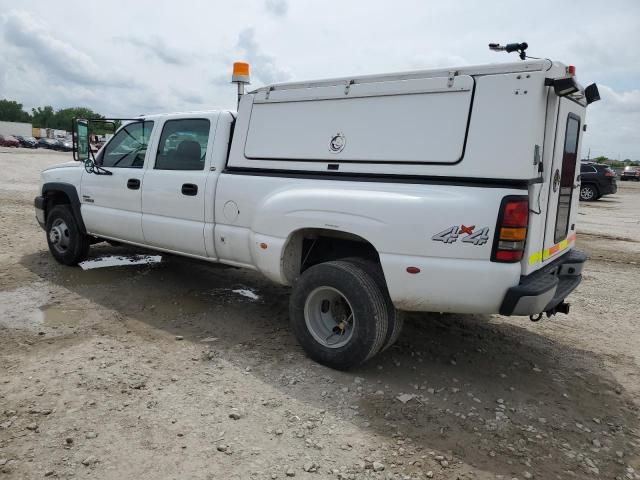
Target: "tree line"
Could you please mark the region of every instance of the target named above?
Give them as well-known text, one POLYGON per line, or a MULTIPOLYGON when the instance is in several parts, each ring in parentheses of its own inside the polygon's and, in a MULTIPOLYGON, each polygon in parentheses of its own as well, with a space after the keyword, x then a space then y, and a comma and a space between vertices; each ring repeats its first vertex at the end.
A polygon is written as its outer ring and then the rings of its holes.
POLYGON ((619 160, 611 159, 605 156, 598 156, 591 161, 601 164, 607 164, 612 167, 617 168, 622 168, 626 166, 633 165, 640 165, 640 161, 636 160, 635 161, 630 159, 619 160))
POLYGON ((0 102, 0 121, 21 122, 31 123, 34 128, 48 128, 71 131, 72 125, 72 120, 74 117, 90 119, 91 118, 104 119, 105 117, 85 107, 77 107, 54 110, 52 106, 48 106, 32 108, 30 113, 25 111, 22 104, 13 100, 2 99, 0 102))

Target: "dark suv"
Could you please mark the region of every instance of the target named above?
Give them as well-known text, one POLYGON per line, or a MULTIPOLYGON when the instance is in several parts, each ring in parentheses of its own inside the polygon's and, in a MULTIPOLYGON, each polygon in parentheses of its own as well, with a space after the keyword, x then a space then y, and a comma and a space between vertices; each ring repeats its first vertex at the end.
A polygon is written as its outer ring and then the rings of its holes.
POLYGON ((614 171, 606 165, 591 163, 582 163, 580 170, 581 187, 580 188, 580 200, 587 201, 592 201, 600 199, 603 195, 615 194, 617 191, 616 175, 614 171))

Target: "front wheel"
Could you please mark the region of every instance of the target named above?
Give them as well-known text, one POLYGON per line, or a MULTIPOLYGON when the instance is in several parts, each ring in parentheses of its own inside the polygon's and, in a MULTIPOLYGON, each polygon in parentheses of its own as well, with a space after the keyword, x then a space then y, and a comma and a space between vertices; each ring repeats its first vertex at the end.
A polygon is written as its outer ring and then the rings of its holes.
POLYGON ((293 287, 290 302, 290 319, 291 327, 298 341, 309 356, 314 360, 335 369, 345 370, 358 365, 373 357, 384 346, 388 327, 388 310, 384 295, 375 279, 362 266, 346 261, 332 261, 313 266, 306 270, 293 287))
POLYGON ((58 205, 48 213, 45 227, 49 249, 53 257, 60 263, 71 266, 87 259, 90 246, 90 238, 81 231, 69 205, 58 205))
POLYGON ((581 185, 580 192, 580 200, 586 201, 590 201, 597 200, 598 194, 597 190, 594 186, 589 184, 581 185))

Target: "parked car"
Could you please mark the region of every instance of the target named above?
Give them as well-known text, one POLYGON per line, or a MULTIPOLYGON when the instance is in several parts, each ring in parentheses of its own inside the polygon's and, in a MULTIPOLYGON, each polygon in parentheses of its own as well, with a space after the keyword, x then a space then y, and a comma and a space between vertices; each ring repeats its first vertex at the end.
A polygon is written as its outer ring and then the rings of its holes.
POLYGON ((13 136, 9 135, 0 135, 0 146, 13 147, 18 147, 20 144, 18 140, 18 139, 13 136))
POLYGON ((71 152, 73 149, 72 143, 69 141, 61 139, 57 139, 59 140, 56 140, 56 149, 60 151, 69 152, 71 152))
POLYGON ((28 148, 38 148, 37 140, 33 137, 29 136, 16 136, 17 140, 18 140, 21 147, 28 148))
POLYGON ((51 139, 47 138, 40 138, 37 142, 38 147, 43 148, 54 150, 58 150, 58 146, 56 140, 51 139))
POLYGON ((624 181, 631 180, 640 181, 640 167, 634 166, 626 166, 620 177, 621 180, 624 181))
POLYGON ((582 163, 580 171, 581 184, 580 193, 580 200, 587 201, 594 201, 600 199, 603 195, 615 194, 617 191, 617 184, 615 179, 616 175, 614 171, 606 165, 591 163, 582 163))

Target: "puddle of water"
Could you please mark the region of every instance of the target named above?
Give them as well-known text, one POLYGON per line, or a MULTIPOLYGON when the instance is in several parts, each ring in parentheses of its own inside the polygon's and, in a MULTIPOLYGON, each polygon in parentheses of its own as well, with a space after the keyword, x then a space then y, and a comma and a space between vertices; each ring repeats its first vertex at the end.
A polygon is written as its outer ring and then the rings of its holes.
POLYGON ((57 328, 67 326, 72 326, 81 320, 85 314, 84 310, 78 309, 67 309, 57 305, 46 305, 39 307, 39 311, 34 311, 35 317, 44 325, 51 328, 57 328))
POLYGON ((240 295, 255 301, 260 299, 258 298, 260 298, 254 291, 244 288, 246 289, 235 289, 231 292, 236 293, 240 295))
POLYGON ((49 290, 46 284, 38 283, 31 286, 18 288, 13 290, 0 292, 0 327, 30 330, 40 330, 44 327, 54 329, 66 326, 72 326, 84 316, 85 312, 81 309, 65 308, 61 305, 49 304, 49 290))
POLYGON ((247 299, 254 302, 259 300, 260 297, 255 290, 247 288, 216 288, 205 294, 212 297, 215 299, 224 303, 231 303, 241 301, 247 299), (244 299, 237 298, 239 297, 237 296, 244 297, 244 299))
POLYGON ((98 268, 148 264, 158 263, 162 261, 162 256, 158 255, 138 255, 118 256, 113 255, 109 256, 106 256, 84 261, 78 264, 84 270, 89 270, 98 268))

